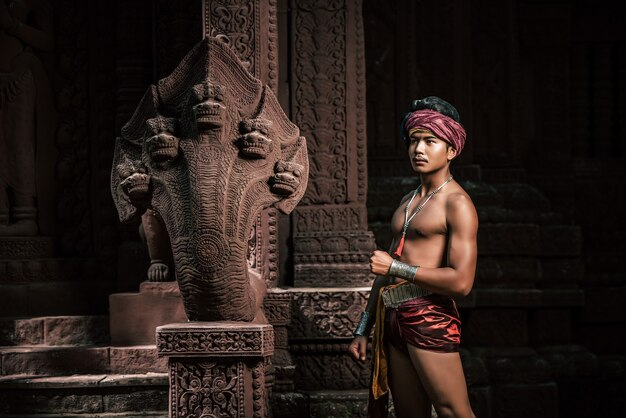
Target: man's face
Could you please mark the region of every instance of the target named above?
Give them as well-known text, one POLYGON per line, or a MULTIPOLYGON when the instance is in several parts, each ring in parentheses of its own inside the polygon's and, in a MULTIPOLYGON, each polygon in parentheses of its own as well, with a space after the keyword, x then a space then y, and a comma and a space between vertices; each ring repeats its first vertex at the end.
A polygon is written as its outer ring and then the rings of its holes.
POLYGON ((436 171, 447 165, 451 159, 455 158, 456 151, 445 141, 434 136, 430 131, 421 130, 414 132, 411 136, 408 151, 412 167, 416 173, 424 174, 436 171))

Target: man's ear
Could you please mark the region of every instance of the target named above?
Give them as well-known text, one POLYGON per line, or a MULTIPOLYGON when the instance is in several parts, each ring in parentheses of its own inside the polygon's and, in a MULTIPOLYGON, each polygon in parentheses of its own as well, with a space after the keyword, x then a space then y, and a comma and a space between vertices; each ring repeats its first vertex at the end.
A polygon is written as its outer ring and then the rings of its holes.
POLYGON ((453 146, 448 146, 447 151, 447 157, 448 161, 450 161, 454 159, 457 155, 457 150, 452 147, 453 146))

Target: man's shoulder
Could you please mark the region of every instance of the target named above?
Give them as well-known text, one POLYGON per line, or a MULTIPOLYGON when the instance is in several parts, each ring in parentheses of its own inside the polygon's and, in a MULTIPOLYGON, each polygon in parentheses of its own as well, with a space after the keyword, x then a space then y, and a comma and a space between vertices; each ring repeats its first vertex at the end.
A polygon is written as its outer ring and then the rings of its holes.
POLYGON ((446 212, 448 216, 455 217, 460 215, 464 217, 471 216, 475 216, 476 212, 475 206, 470 196, 460 186, 446 195, 446 212))

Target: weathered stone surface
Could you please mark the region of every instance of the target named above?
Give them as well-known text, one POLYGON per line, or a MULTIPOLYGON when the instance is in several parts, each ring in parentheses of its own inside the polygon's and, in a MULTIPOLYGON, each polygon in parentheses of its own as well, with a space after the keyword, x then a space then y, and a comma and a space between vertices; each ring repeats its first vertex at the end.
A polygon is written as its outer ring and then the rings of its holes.
POLYGON ((168 382, 168 378, 167 373, 155 373, 149 372, 142 374, 79 374, 68 376, 4 376, 0 377, 0 386, 4 388, 17 389, 21 388, 44 389, 79 388, 112 387, 137 387, 160 386, 167 386, 168 382))
POLYGON ((23 348, 15 347, 0 350, 2 357, 2 375, 20 374, 33 375, 61 375, 78 373, 95 374, 109 372, 109 348, 55 347, 23 348))
POLYGON ((24 285, 0 285, 0 293, 2 294, 3 300, 0 306, 0 316, 25 316, 29 315, 28 302, 28 286, 24 285))
POLYGON ((556 258, 543 258, 540 260, 542 276, 541 282, 543 286, 548 286, 552 284, 558 285, 564 283, 579 283, 585 278, 586 272, 585 263, 580 258, 565 258, 560 257, 556 258))
POLYGON ((557 379, 567 378, 590 377, 597 375, 599 370, 599 364, 597 356, 582 346, 574 345, 554 345, 552 346, 542 346, 537 348, 538 353, 548 361, 554 378, 557 379))
POLYGON ((111 374, 98 381, 98 385, 104 387, 127 386, 168 386, 169 382, 168 375, 167 373, 159 373, 149 372, 144 374, 127 374, 117 375, 111 374))
POLYGON ((527 282, 529 286, 538 281, 540 277, 541 273, 539 261, 532 257, 500 256, 501 257, 479 255, 477 263, 477 269, 475 279, 475 287, 483 287, 495 285, 501 286, 509 283, 522 285, 527 282))
POLYGON ((470 350, 471 353, 484 360, 489 374, 489 382, 492 384, 535 384, 547 382, 551 381, 551 372, 549 364, 544 358, 540 356, 533 350, 527 347, 514 347, 512 348, 474 348, 470 350))
POLYGON ((530 209, 536 211, 546 212, 550 210, 550 201, 537 189, 531 186, 530 184, 518 182, 519 183, 503 184, 499 184, 495 186, 496 190, 502 199, 501 201, 503 206, 511 209, 523 211, 530 209))
POLYGON ((13 340, 13 344, 18 345, 22 344, 25 345, 35 345, 44 343, 44 326, 43 319, 39 318, 33 318, 29 319, 14 320, 14 327, 15 331, 13 340))
POLYGON ((160 411, 168 409, 168 394, 164 387, 162 390, 151 389, 151 390, 130 390, 126 393, 104 394, 102 398, 103 408, 104 412, 124 412, 135 411, 139 412, 146 411, 160 411))
POLYGON ((585 323, 596 323, 607 322, 607 317, 612 322, 626 322, 626 309, 624 309, 624 302, 626 299, 626 287, 622 286, 618 287, 608 287, 585 290, 585 303, 582 318, 585 323))
POLYGON ((156 346, 150 346, 116 347, 110 347, 110 369, 111 373, 120 374, 142 374, 150 372, 163 373, 168 371, 166 358, 161 358, 157 356, 156 346))
POLYGON ((571 342, 572 338, 572 313, 566 309, 538 309, 529 312, 528 324, 529 326, 529 340, 534 346, 548 344, 565 344, 571 342))
POLYGON ((516 289, 480 288, 474 290, 465 298, 459 299, 458 306, 463 308, 468 307, 500 307, 507 308, 536 307, 541 306, 542 291, 537 289, 516 289))
POLYGON ((293 340, 319 338, 351 338, 354 330, 367 301, 370 288, 298 288, 291 290, 293 299, 292 310, 292 320, 289 329, 289 338, 293 340))
POLYGON ((188 321, 185 313, 177 282, 169 282, 157 283, 143 282, 140 286, 140 293, 116 293, 109 296, 110 326, 111 344, 115 346, 148 345, 155 344, 155 331, 158 326, 171 323, 188 321))
POLYGON ((528 344, 527 317, 526 311, 519 309, 503 309, 499 310, 493 309, 474 309, 467 313, 464 319, 462 330, 462 340, 465 345, 496 346, 522 346, 528 344))
POLYGON ((301 393, 281 393, 273 392, 271 398, 272 412, 274 418, 284 418, 303 417, 307 416, 308 410, 308 397, 301 393))
POLYGON ((541 293, 541 306, 546 307, 582 307, 585 303, 585 294, 583 290, 577 289, 562 289, 543 289, 541 293))
POLYGON ((540 230, 539 226, 530 224, 503 224, 482 224, 479 229, 478 236, 478 245, 479 253, 483 255, 501 255, 530 256, 537 255, 540 241, 540 230))
POLYGON ((269 323, 274 326, 287 325, 291 322, 291 300, 292 296, 289 291, 277 288, 268 289, 268 291, 263 306, 266 317, 269 323))
POLYGON ((102 411, 102 396, 97 394, 83 393, 75 391, 64 391, 56 392, 52 395, 44 393, 39 393, 35 392, 12 390, 7 389, 0 391, 0 413, 7 414, 20 414, 47 413, 52 412, 56 415, 71 413, 97 413, 102 411))
POLYGON ((520 418, 558 418, 558 390, 556 384, 552 383, 538 384, 527 385, 521 384, 508 384, 495 386, 492 397, 493 401, 493 411, 495 417, 520 418))
POLYGON ((485 418, 492 418, 492 402, 493 404, 492 395, 492 387, 484 385, 486 386, 474 386, 468 387, 468 395, 472 409, 476 417, 485 418))
POLYGON ((541 250, 539 255, 542 257, 572 257, 581 255, 582 245, 582 231, 580 226, 559 225, 541 226, 541 250))
POLYGON ((19 320, 15 320, 15 344, 33 345, 45 343, 44 321, 38 318, 31 318, 33 319, 19 320))
POLYGON ((108 343, 109 339, 108 326, 108 318, 105 316, 64 316, 60 317, 46 317, 42 319, 44 326, 44 343, 48 345, 96 345, 108 343))
POLYGON ((292 355, 296 369, 294 377, 295 387, 299 390, 350 390, 367 388, 370 381, 371 368, 369 360, 365 362, 356 362, 347 352, 348 343, 341 344, 306 344, 292 345, 292 355))
POLYGON ((279 347, 281 348, 288 349, 289 342, 288 341, 288 332, 287 327, 283 326, 277 327, 275 325, 274 329, 275 337, 275 347, 279 347))
POLYGON ((24 416, 51 417, 84 417, 86 413, 90 417, 112 417, 167 416, 167 395, 168 379, 166 373, 158 374, 150 373, 141 375, 80 375, 30 378, 13 376, 0 378, 0 414, 7 412, 37 414, 24 416))
POLYGON ((468 387, 484 385, 488 383, 488 373, 487 368, 483 359, 475 356, 465 349, 461 349, 460 352, 464 373, 468 387))
POLYGON ((326 390, 309 394, 310 411, 308 416, 312 418, 330 418, 353 417, 360 417, 365 418, 367 414, 368 392, 356 390, 336 392, 326 390))
POLYGON ((84 264, 90 261, 86 259, 42 258, 36 259, 28 259, 0 260, 0 282, 15 283, 44 282, 69 281, 78 279, 87 280, 91 279, 90 275, 85 274, 84 264))
POLYGON ((52 257, 54 252, 53 239, 52 237, 4 237, 0 242, 0 259, 13 259, 36 258, 47 258, 52 257))

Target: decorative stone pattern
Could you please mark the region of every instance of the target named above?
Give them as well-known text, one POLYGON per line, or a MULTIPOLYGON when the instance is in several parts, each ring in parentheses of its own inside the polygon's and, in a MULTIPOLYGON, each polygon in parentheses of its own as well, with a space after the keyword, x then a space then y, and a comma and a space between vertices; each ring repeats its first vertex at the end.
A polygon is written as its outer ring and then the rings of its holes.
POLYGON ((160 356, 169 357, 170 391, 170 418, 196 416, 225 416, 241 418, 247 417, 264 418, 269 414, 269 396, 274 378, 273 368, 269 359, 273 352, 274 336, 271 325, 253 325, 230 322, 215 322, 211 323, 185 323, 173 324, 157 328, 157 350, 160 356))
POLYGON ((295 272, 294 285, 299 286, 345 286, 370 284, 367 257, 374 247, 373 235, 367 230, 367 216, 365 206, 367 184, 366 161, 365 74, 361 0, 310 1, 291 1, 293 37, 292 50, 292 113, 295 120, 309 140, 308 145, 311 150, 311 182, 294 218, 294 260, 295 272), (333 277, 341 274, 342 279, 339 284, 333 277))
POLYGON ((287 325, 291 322, 291 293, 283 290, 275 289, 271 289, 268 293, 264 301, 264 311, 269 323, 274 326, 287 325))
POLYGON ((293 289, 293 305, 292 322, 289 336, 291 340, 325 338, 351 338, 365 306, 369 295, 369 290, 363 289, 340 289, 328 290, 300 291, 293 289))
POLYGON ((245 386, 243 364, 239 362, 227 365, 222 365, 217 363, 200 360, 183 362, 170 362, 170 375, 172 379, 170 390, 170 417, 182 417, 211 415, 216 416, 244 417, 246 411, 244 400, 245 386))
POLYGON ((188 356, 257 356, 272 355, 274 347, 274 333, 271 325, 246 325, 217 323, 203 323, 190 323, 183 326, 162 326, 157 328, 157 349, 159 356, 183 355, 188 356))
POLYGON ((349 286, 368 285, 371 280, 368 261, 370 252, 375 248, 373 234, 367 230, 367 214, 364 206, 358 205, 320 205, 316 206, 299 206, 294 213, 295 226, 294 253, 295 275, 295 285, 299 287, 306 286, 349 286), (336 279, 341 276, 341 280, 336 279))
POLYGON ((371 367, 369 360, 365 363, 356 361, 347 353, 348 343, 343 344, 316 344, 292 345, 294 362, 296 366, 294 378, 295 387, 301 390, 337 390, 364 389, 368 387, 370 381, 371 367))
POLYGON ((299 135, 299 129, 288 120, 271 90, 250 75, 229 47, 215 38, 206 38, 193 48, 171 75, 161 80, 147 91, 132 119, 124 127, 116 146, 111 180, 112 192, 122 222, 129 222, 149 208, 160 214, 170 236, 176 269, 176 274, 187 315, 190 320, 252 320, 261 304, 266 284, 260 284, 256 275, 248 274, 247 257, 250 233, 259 213, 271 206, 289 214, 305 192, 308 178, 308 161, 305 139, 299 135), (179 121, 173 133, 162 120, 161 112, 179 121), (153 132, 145 125, 166 127, 164 131, 153 132), (159 151, 168 148, 167 154, 159 151))
POLYGON ((343 1, 311 1, 303 2, 291 1, 294 33, 293 46, 293 107, 292 111, 295 121, 309 139, 309 146, 311 158, 311 175, 312 181, 303 200, 304 204, 323 203, 343 203, 347 201, 348 187, 348 170, 347 93, 346 33, 348 29, 346 13, 343 1))

